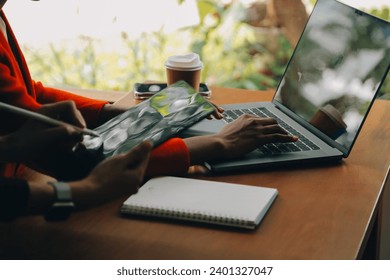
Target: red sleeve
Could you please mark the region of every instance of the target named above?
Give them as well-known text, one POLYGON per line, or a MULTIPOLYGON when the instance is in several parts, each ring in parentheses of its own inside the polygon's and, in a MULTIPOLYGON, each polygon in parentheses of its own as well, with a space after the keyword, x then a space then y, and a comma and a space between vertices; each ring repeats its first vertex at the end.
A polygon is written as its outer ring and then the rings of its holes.
POLYGON ((33 96, 29 95, 23 82, 23 79, 21 82, 20 78, 14 76, 8 66, 4 64, 0 60, 0 90, 1 88, 0 97, 0 101, 4 102, 28 109, 33 110, 37 110, 40 106, 33 96))
MULTIPOLYGON (((19 59, 19 63, 2 34, 0 34, 0 101, 19 107, 35 111, 43 104, 67 100, 73 100, 85 118, 88 126, 96 126, 99 115, 103 107, 108 102, 95 100, 83 97, 64 91, 51 88, 45 87, 39 82, 34 82, 31 78, 27 65, 21 52, 18 47, 19 59)), ((0 112, 0 118, 9 120, 5 126, 1 128, 4 131, 13 131, 21 125, 24 119, 16 116, 10 117, 11 116, 0 112)))
MULTIPOLYGON (((64 91, 51 88, 45 87, 39 82, 34 82, 31 77, 26 61, 12 30, 3 12, 0 10, 0 16, 6 24, 8 35, 8 42, 1 32, 0 35, 0 101, 30 110, 35 111, 43 104, 56 102, 60 101, 71 100, 75 101, 77 107, 81 112, 86 121, 88 126, 96 126, 99 115, 103 107, 107 102, 86 98, 64 91)), ((12 120, 6 129, 7 131, 17 128, 21 122, 20 120, 12 120)), ((0 117, 5 118, 0 112, 0 117)))
POLYGON ((187 172, 190 166, 190 158, 187 146, 183 140, 179 138, 172 138, 154 149, 151 154, 149 162, 146 173, 146 177, 152 177, 164 175, 179 175, 187 172))
MULTIPOLYGON (((17 77, 13 76, 9 68, 5 65, 0 62, 0 102, 2 102, 33 111, 36 111, 41 105, 36 101, 34 97, 28 94, 24 85, 17 77)), ((0 112, 0 119, 3 119, 2 124, 0 130, 2 133, 14 131, 18 128, 24 123, 25 119, 16 115, 9 113, 4 112, 0 112)))
POLYGON ((102 101, 84 97, 61 90, 53 88, 48 87, 44 87, 41 82, 34 82, 38 102, 42 104, 58 102, 60 101, 73 100, 76 104, 77 107, 81 112, 83 116, 86 121, 88 127, 93 127, 97 126, 99 117, 104 105, 108 103, 107 101, 102 101))
POLYGON ((13 35, 12 30, 8 24, 4 15, 1 11, 0 15, 6 23, 10 42, 14 42, 15 47, 15 51, 18 55, 17 58, 14 54, 9 43, 6 40, 4 36, 0 32, 0 101, 34 111, 38 109, 40 105, 37 101, 31 85, 31 78, 24 58, 13 35))
MULTIPOLYGON (((93 127, 97 126, 97 122, 102 109, 109 102, 91 99, 80 96, 64 91, 52 88, 45 87, 39 82, 33 82, 36 95, 36 98, 27 92, 27 90, 23 80, 13 74, 7 65, 0 63, 0 73, 1 71, 0 80, 0 101, 19 107, 34 111, 36 111, 43 104, 58 102, 58 101, 73 100, 85 119, 88 126, 93 127)), ((8 115, 4 116, 0 113, 1 116, 9 120, 6 125, 6 131, 12 131, 21 125, 22 121, 23 120, 14 115, 11 119, 8 115)))

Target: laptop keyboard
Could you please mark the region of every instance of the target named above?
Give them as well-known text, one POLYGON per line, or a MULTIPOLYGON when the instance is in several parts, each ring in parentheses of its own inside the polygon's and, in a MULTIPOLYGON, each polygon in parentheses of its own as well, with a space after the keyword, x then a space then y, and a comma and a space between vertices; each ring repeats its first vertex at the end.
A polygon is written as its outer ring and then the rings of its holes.
POLYGON ((244 114, 250 114, 266 118, 272 118, 276 119, 279 125, 284 129, 291 135, 299 136, 299 140, 297 142, 283 143, 272 143, 264 145, 257 149, 261 152, 266 155, 286 153, 304 151, 317 150, 320 148, 300 133, 279 118, 274 114, 267 109, 262 107, 258 108, 239 109, 229 110, 224 111, 224 120, 228 123, 232 122, 239 117, 244 114))

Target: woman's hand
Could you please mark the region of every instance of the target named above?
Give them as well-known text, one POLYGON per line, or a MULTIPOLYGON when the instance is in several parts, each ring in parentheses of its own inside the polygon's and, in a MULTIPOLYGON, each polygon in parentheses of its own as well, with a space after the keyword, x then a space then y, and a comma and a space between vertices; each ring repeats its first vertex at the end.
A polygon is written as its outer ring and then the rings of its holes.
POLYGON ((223 114, 224 110, 223 108, 218 106, 213 103, 209 102, 215 107, 215 111, 211 114, 206 118, 211 120, 214 116, 215 119, 221 119, 223 118, 223 114))
POLYGON ((221 141, 223 148, 223 156, 226 158, 234 158, 245 154, 261 146, 269 143, 284 142, 294 142, 298 140, 297 136, 288 135, 286 131, 280 126, 278 124, 276 120, 271 118, 261 118, 251 115, 243 115, 235 121, 227 125, 216 135, 221 141))
MULTIPOLYGON (((38 121, 28 120, 25 125, 15 132, 2 137, 2 144, 6 145, 5 154, 3 152, 0 160, 8 162, 23 162, 32 161, 50 154, 58 152, 59 150, 66 151, 70 151, 76 144, 82 140, 82 134, 71 126, 64 125, 55 127, 44 124, 38 121)), ((82 128, 85 127, 85 122, 81 114, 77 109, 73 101, 66 101, 42 106, 37 112, 63 121, 82 128)))
MULTIPOLYGON (((88 209, 122 196, 126 195, 130 195, 136 192, 142 182, 147 165, 149 156, 152 146, 149 142, 144 142, 125 154, 114 156, 103 161, 94 168, 87 177, 78 181, 68 182, 71 189, 72 197, 78 210, 88 209)), ((39 182, 29 182, 30 196, 26 214, 41 214, 46 213, 50 206, 53 202, 54 192, 53 188, 47 183, 43 184, 39 182)))
POLYGON ((98 164, 85 179, 75 182, 69 183, 72 188, 72 193, 75 200, 76 207, 81 209, 93 207, 116 198, 126 195, 130 195, 136 193, 143 180, 152 147, 151 142, 144 142, 124 154, 116 155, 105 160, 98 164))
POLYGON ((276 142, 293 142, 298 140, 298 137, 289 135, 287 133, 284 129, 277 124, 277 121, 271 118, 261 118, 251 115, 244 115, 231 123, 226 125, 218 134, 202 136, 192 137, 184 139, 190 154, 191 164, 199 164, 209 160, 222 159, 230 159, 242 156, 265 144, 276 142))

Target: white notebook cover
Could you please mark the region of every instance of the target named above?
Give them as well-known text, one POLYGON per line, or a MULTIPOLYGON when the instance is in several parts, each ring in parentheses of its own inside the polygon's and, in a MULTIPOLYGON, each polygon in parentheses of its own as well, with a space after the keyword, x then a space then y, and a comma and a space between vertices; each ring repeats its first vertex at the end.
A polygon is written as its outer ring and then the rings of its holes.
POLYGON ((139 189, 138 193, 131 196, 124 202, 121 208, 121 212, 125 214, 131 214, 187 220, 254 229, 260 222, 275 199, 278 193, 277 189, 261 187, 209 181, 175 177, 158 177, 150 180, 143 186, 139 189))

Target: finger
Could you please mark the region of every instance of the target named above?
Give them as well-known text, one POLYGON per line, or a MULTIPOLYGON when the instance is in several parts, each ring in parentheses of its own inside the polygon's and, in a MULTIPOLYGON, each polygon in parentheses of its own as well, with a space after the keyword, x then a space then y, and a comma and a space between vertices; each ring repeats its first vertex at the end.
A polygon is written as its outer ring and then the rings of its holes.
POLYGON ((265 139, 267 143, 276 143, 278 142, 283 143, 290 142, 294 142, 298 141, 299 138, 298 137, 293 135, 275 134, 271 134, 263 136, 263 139, 265 139))
POLYGON ((139 166, 143 166, 147 164, 151 150, 152 150, 152 146, 151 142, 147 141, 145 141, 140 144, 125 154, 124 155, 125 160, 125 164, 128 169, 133 169, 138 167, 139 166))
POLYGON ((150 154, 152 148, 152 144, 149 142, 145 142, 140 144, 140 145, 133 149, 132 153, 136 153, 135 158, 136 156, 136 160, 127 165, 127 168, 126 175, 133 179, 130 180, 133 181, 137 187, 135 189, 134 188, 132 193, 136 193, 137 192, 139 187, 142 183, 143 182, 146 171, 148 165, 150 154))
POLYGON ((63 106, 63 113, 61 116, 62 119, 70 123, 83 128, 86 127, 86 123, 81 113, 77 108, 74 102, 73 101, 71 102, 66 102, 63 106))
POLYGON ((263 126, 265 125, 259 125, 259 132, 261 132, 261 134, 283 134, 285 135, 289 133, 277 124, 271 124, 273 125, 269 125, 263 126))
MULTIPOLYGON (((272 118, 263 118, 255 116, 254 118, 253 116, 253 122, 257 124, 257 125, 268 126, 273 125, 271 126, 276 125, 279 123, 274 119, 272 118)), ((249 116, 251 116, 250 114, 249 116)))
POLYGON ((224 116, 220 112, 214 111, 212 114, 207 116, 207 120, 208 118, 209 120, 213 119, 213 117, 216 119, 221 120, 219 119, 223 119, 224 116))
POLYGON ((215 107, 215 114, 220 115, 218 116, 222 116, 222 115, 224 112, 225 111, 224 108, 221 107, 214 104, 214 103, 210 103, 215 107))
POLYGON ((224 113, 225 112, 224 108, 220 107, 221 106, 216 106, 218 112, 220 113, 224 113))
POLYGON ((211 102, 210 103, 215 109, 213 113, 211 115, 207 116, 207 119, 212 119, 213 116, 216 119, 223 119, 223 114, 224 110, 223 108, 218 106, 211 102))
POLYGON ((86 122, 80 111, 76 108, 75 107, 74 115, 70 116, 72 117, 72 119, 71 123, 75 124, 75 125, 80 127, 83 128, 87 127, 86 122))
POLYGON ((83 140, 83 136, 81 132, 77 130, 70 126, 60 126, 58 127, 45 129, 40 135, 41 143, 45 143, 48 145, 54 145, 52 144, 58 145, 59 143, 64 144, 69 144, 69 147, 73 147, 76 143, 80 142, 83 140))
POLYGON ((39 112, 43 114, 75 125, 83 128, 87 126, 86 125, 85 121, 80 112, 73 101, 61 101, 63 102, 59 102, 42 106, 39 110, 39 112))
POLYGON ((216 111, 222 113, 224 112, 224 109, 221 107, 212 102, 209 103, 214 107, 215 107, 216 111))
POLYGON ((257 123, 265 125, 272 124, 277 124, 277 121, 273 118, 268 118, 260 117, 256 115, 252 114, 247 114, 247 113, 239 116, 239 118, 235 121, 239 120, 244 121, 250 121, 254 123, 257 123))

